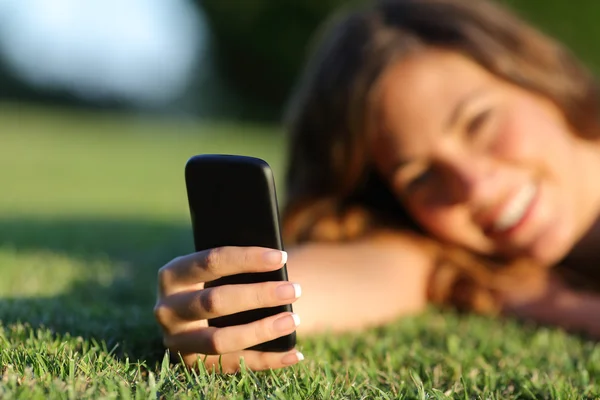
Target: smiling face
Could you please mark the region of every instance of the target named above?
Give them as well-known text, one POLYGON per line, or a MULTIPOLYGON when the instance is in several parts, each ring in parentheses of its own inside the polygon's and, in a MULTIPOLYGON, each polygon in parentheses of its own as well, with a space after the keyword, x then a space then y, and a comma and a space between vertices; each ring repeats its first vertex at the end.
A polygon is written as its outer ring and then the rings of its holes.
POLYGON ((572 135, 558 108, 548 100, 497 78, 469 59, 453 52, 432 49, 420 52, 389 67, 380 80, 377 114, 378 128, 373 141, 373 154, 377 167, 412 216, 423 228, 439 238, 487 255, 530 257, 545 264, 555 263, 566 254, 594 220, 597 212, 598 185, 592 185, 594 169, 600 171, 597 147, 572 135))

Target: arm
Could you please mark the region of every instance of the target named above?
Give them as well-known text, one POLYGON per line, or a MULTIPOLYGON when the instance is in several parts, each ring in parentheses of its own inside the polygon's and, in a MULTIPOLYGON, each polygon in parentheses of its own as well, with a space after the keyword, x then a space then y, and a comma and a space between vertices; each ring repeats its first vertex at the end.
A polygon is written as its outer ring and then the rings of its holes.
POLYGON ((256 247, 224 247, 202 251, 175 258, 159 270, 157 299, 154 309, 155 316, 162 330, 165 346, 175 355, 181 354, 186 364, 191 366, 201 359, 209 369, 218 368, 232 373, 240 368, 239 359, 243 356, 249 369, 258 370, 288 366, 303 360, 303 356, 294 349, 284 353, 244 350, 256 345, 299 330, 300 335, 323 331, 341 331, 362 328, 384 323, 405 314, 417 312, 426 305, 426 287, 430 270, 426 253, 406 237, 395 234, 379 234, 363 241, 344 244, 310 244, 290 250, 287 256, 289 280, 302 286, 302 296, 298 298, 297 289, 289 283, 265 282, 204 288, 204 283, 221 277, 240 273, 273 271, 281 267, 286 260, 286 255, 278 251, 256 247), (208 327, 206 320, 242 311, 292 303, 302 322, 298 328, 298 316, 285 312, 246 324, 220 328, 208 327))
POLYGON ((558 277, 550 274, 542 284, 527 293, 514 294, 506 295, 504 302, 504 312, 508 315, 542 324, 558 326, 568 331, 582 333, 596 339, 600 339, 600 294, 578 291, 569 287, 558 277))
POLYGON ((425 308, 428 278, 432 270, 431 261, 423 249, 406 236, 396 233, 383 233, 358 242, 333 244, 309 244, 289 250, 288 268, 289 280, 301 283, 302 295, 294 305, 294 311, 298 313, 302 322, 298 329, 299 335, 328 331, 336 332, 361 329, 386 323, 400 316, 418 312, 425 308))

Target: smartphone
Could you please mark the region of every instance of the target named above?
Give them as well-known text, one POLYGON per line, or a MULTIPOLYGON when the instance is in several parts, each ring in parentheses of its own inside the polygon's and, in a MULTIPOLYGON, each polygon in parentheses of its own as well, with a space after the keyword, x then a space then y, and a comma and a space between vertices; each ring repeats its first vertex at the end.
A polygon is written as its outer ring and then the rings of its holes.
MULTIPOLYGON (((202 154, 191 157, 187 162, 185 168, 185 177, 195 250, 199 251, 224 246, 256 246, 284 250, 281 234, 279 211, 273 173, 267 162, 258 158, 239 155, 217 154, 202 154)), ((209 326, 222 327, 244 324, 283 312, 293 312, 290 304, 280 306, 251 310, 207 320, 209 326)), ((277 270, 263 273, 245 273, 224 277, 205 283, 205 288, 223 285, 257 283, 267 281, 288 281, 287 265, 277 270)), ((252 347, 249 350, 280 352, 292 349, 296 344, 296 332, 252 347)))

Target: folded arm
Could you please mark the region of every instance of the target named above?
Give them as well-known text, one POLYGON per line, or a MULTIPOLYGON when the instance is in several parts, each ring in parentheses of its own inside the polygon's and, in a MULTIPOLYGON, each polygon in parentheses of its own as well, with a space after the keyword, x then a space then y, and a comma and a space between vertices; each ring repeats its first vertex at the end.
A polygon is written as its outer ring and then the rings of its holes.
POLYGON ((326 331, 337 332, 361 329, 386 323, 404 315, 413 314, 423 310, 427 302, 427 285, 432 268, 432 261, 421 247, 403 235, 390 233, 377 235, 354 243, 312 243, 288 250, 288 272, 290 280, 301 284, 303 293, 301 297, 294 305, 294 309, 303 321, 298 329, 300 335, 326 331))
POLYGON ((594 339, 600 339, 600 294, 588 292, 578 291, 570 287, 562 280, 553 274, 549 274, 546 280, 534 290, 526 292, 507 294, 504 303, 504 310, 505 314, 532 321, 540 324, 557 326, 571 332, 582 333, 594 339))
MULTIPOLYGON (((302 319, 298 332, 303 335, 315 332, 329 331, 336 332, 361 329, 387 323, 401 316, 418 313, 427 305, 427 287, 433 268, 433 258, 408 237, 397 233, 384 233, 355 243, 323 244, 309 244, 289 250, 288 272, 290 279, 302 285, 303 295, 293 306, 302 319)), ((503 294, 501 300, 504 314, 510 316, 540 324, 559 327, 571 332, 581 333, 600 340, 600 294, 574 290, 556 275, 549 273, 546 279, 530 285, 526 281, 512 291, 503 294)))

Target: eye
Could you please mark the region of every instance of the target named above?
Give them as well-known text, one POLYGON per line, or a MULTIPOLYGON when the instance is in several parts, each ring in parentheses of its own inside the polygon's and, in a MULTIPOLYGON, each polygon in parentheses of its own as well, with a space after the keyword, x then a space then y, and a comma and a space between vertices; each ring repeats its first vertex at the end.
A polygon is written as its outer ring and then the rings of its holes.
POLYGON ((432 178, 433 174, 432 168, 430 167, 424 169, 418 173, 412 176, 408 181, 405 186, 405 191, 413 191, 418 189, 422 187, 432 178))
POLYGON ((467 132, 470 137, 473 137, 480 133, 489 121, 492 113, 492 109, 487 109, 475 115, 468 123, 467 128, 467 132))

